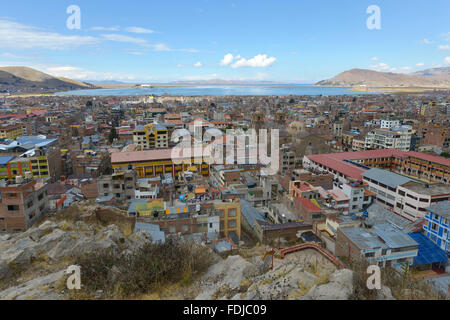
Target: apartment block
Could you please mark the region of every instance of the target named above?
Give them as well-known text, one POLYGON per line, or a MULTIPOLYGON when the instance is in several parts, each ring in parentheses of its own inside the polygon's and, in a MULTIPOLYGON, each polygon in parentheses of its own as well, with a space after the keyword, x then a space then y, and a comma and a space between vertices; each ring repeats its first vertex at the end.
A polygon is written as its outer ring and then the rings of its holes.
POLYGON ((409 178, 389 171, 376 168, 373 168, 363 173, 363 179, 368 185, 370 191, 374 192, 378 203, 382 204, 393 211, 409 220, 414 221, 424 217, 426 213, 426 208, 436 203, 450 199, 450 185, 439 184, 431 185, 418 182, 409 178))
POLYGON ((17 177, 13 183, 3 179, 0 183, 0 232, 21 232, 26 230, 47 211, 47 184, 34 180, 24 179, 21 177, 17 177))
POLYGON ((424 229, 425 235, 435 243, 441 249, 448 254, 450 254, 450 201, 444 201, 432 205, 426 209, 424 229))
POLYGON ((365 139, 365 149, 387 149, 394 148, 398 150, 405 151, 410 151, 411 146, 412 128, 413 127, 405 125, 400 127, 393 127, 389 129, 374 129, 368 132, 365 139))

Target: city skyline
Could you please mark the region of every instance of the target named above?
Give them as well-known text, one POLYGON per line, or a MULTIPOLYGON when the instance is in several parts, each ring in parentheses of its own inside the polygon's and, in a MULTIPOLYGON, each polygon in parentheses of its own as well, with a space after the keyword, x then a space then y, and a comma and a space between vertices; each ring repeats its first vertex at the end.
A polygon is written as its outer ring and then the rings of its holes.
POLYGON ((54 75, 80 80, 114 80, 126 82, 151 82, 190 81, 219 79, 239 81, 271 81, 309 84, 332 77, 348 69, 359 68, 390 72, 408 73, 429 68, 450 66, 450 24, 446 18, 450 5, 447 1, 436 1, 436 7, 417 1, 360 1, 356 4, 349 2, 317 1, 313 3, 301 1, 268 2, 247 1, 243 3, 236 1, 200 1, 196 4, 177 1, 140 3, 136 1, 117 3, 78 1, 62 1, 55 4, 50 1, 41 1, 39 7, 13 3, 4 8, 0 20, 0 66, 27 66, 54 75), (366 11, 373 4, 380 8, 380 29, 370 30, 366 25, 371 14, 366 11), (73 14, 67 10, 72 4, 80 8, 80 28, 68 29, 68 20, 73 14))

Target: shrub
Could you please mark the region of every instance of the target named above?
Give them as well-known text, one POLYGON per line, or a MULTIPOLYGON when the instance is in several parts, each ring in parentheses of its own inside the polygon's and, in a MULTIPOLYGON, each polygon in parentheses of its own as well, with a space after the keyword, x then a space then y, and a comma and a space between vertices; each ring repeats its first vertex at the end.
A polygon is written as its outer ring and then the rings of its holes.
POLYGON ((212 262, 211 253, 205 248, 193 243, 187 243, 175 238, 170 238, 163 243, 145 245, 132 255, 124 256, 113 250, 93 253, 76 258, 76 264, 80 266, 83 289, 87 293, 101 292, 101 298, 131 298, 157 290, 166 284, 180 283, 184 285, 189 284, 194 276, 206 270, 212 262))

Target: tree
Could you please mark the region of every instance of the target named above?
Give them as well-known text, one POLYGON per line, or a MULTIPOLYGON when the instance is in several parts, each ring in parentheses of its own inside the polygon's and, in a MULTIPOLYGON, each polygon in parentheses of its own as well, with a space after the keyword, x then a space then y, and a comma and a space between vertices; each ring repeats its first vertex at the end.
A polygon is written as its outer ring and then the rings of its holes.
POLYGON ((443 151, 440 155, 441 157, 450 158, 450 153, 444 152, 443 151))
POLYGON ((108 138, 110 143, 111 143, 115 140, 114 139, 118 138, 117 132, 116 131, 115 126, 112 126, 110 133, 108 138))

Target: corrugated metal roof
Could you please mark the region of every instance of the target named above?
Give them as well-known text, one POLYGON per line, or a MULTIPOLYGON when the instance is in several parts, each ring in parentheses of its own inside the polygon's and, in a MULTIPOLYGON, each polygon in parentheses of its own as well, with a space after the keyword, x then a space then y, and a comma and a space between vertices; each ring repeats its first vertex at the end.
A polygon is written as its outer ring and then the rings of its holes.
POLYGON ((450 201, 443 201, 432 205, 425 209, 429 212, 443 216, 450 217, 450 201))
POLYGON ((395 188, 398 186, 403 184, 414 180, 398 174, 389 171, 376 168, 373 168, 366 171, 362 174, 363 177, 372 179, 376 181, 384 184, 390 187, 395 188))

